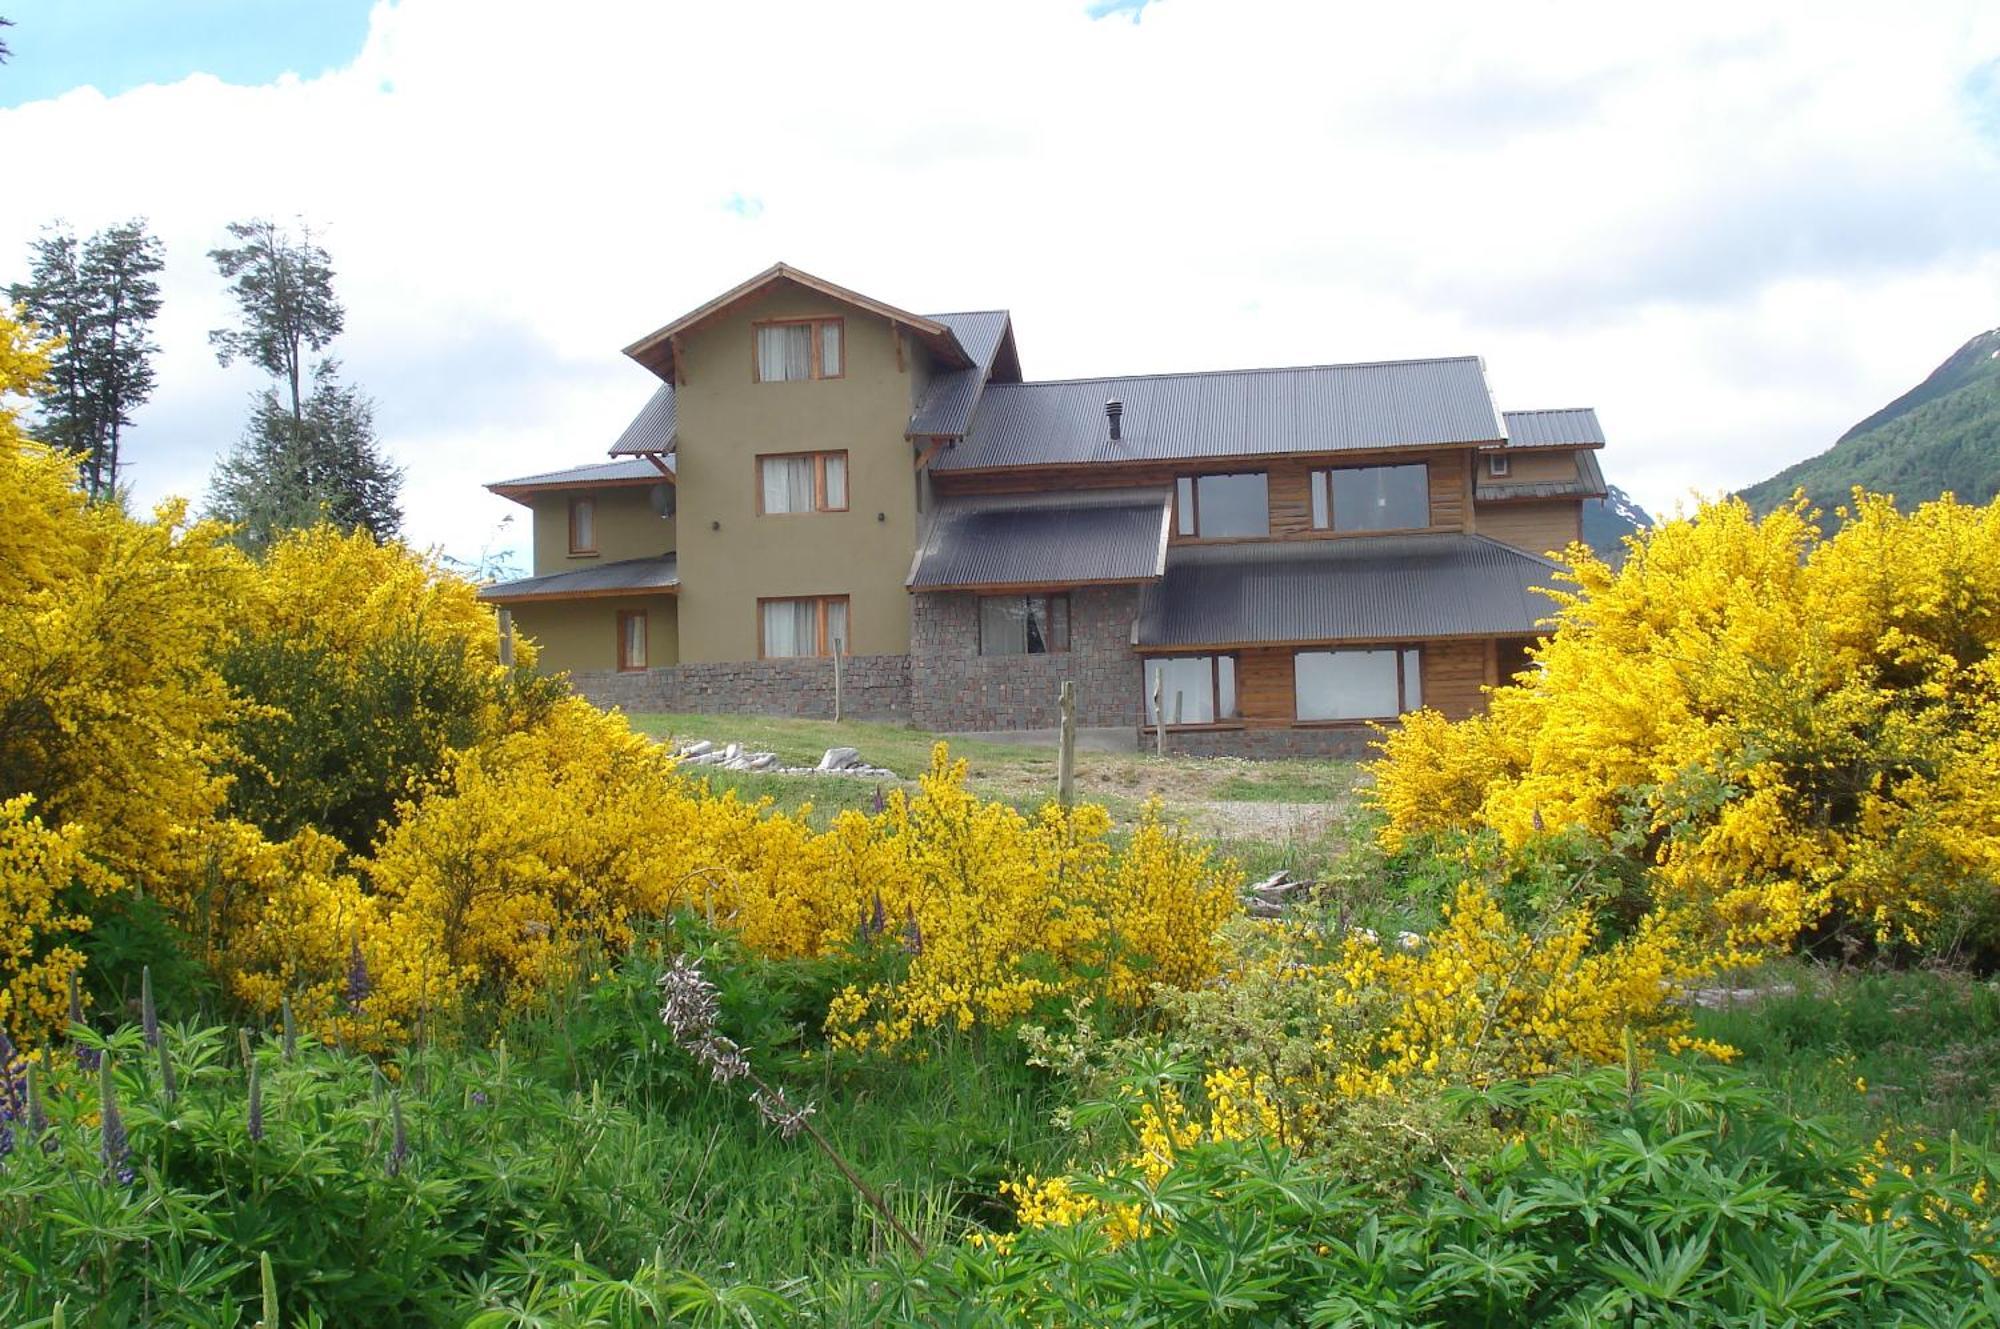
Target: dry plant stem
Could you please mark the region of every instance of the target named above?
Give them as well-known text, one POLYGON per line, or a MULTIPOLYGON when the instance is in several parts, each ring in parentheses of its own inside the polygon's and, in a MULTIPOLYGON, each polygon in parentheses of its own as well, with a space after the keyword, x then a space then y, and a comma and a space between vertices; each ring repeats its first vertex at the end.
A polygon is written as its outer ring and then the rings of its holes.
MULTIPOLYGON (((927 1251, 923 1243, 897 1219, 882 1196, 863 1179, 808 1118, 800 1118, 798 1124, 849 1182, 882 1217, 919 1258, 927 1258, 927 1251)), ((758 1090, 780 1103, 788 1103, 782 1092, 774 1090, 752 1071, 747 1078, 758 1090)))

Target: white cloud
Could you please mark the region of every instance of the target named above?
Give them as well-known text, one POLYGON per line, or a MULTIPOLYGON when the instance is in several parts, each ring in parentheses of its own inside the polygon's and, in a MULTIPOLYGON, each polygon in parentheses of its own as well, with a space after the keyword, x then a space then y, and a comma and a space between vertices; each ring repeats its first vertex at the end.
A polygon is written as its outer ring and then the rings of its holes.
POLYGON ((633 338, 779 257, 908 308, 1013 307, 1026 368, 1039 376, 1476 352, 1486 356, 1504 406, 1596 404, 1613 436, 1605 468, 1650 506, 1750 482, 1818 449, 2000 315, 2000 181, 1990 127, 2000 16, 1986 4, 1657 7, 1441 4, 1412 7, 1162 0, 1135 22, 1090 19, 1083 0, 726 6, 406 0, 376 6, 366 47, 349 67, 317 79, 235 88, 203 75, 106 99, 88 89, 0 113, 0 141, 42 145, 0 198, 0 275, 15 272, 27 238, 56 215, 87 228, 144 213, 170 246, 159 391, 132 440, 140 496, 201 491, 213 455, 236 435, 254 373, 215 367, 204 334, 230 314, 205 252, 236 217, 306 215, 324 229, 350 319, 337 353, 377 398, 384 438, 409 471, 409 529, 418 540, 475 550, 510 507, 480 482, 597 456, 648 393, 649 377, 617 354, 633 338))

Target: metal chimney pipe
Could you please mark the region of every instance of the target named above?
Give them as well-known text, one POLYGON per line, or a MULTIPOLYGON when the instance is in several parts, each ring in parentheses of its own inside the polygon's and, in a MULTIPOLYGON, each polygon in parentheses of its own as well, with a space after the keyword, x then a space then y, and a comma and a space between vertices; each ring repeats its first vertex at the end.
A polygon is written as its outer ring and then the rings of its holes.
POLYGON ((1109 428, 1109 437, 1111 441, 1118 441, 1122 438, 1121 429, 1121 420, 1123 409, 1123 403, 1115 397, 1107 400, 1105 407, 1109 428))

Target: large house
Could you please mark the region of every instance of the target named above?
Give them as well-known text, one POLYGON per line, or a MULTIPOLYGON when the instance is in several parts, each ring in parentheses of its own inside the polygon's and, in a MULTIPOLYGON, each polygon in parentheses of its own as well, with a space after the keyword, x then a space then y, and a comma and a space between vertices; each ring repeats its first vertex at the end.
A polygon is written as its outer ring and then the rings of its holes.
POLYGON ((587 696, 633 709, 831 715, 837 678, 846 715, 896 717, 941 732, 1038 728, 1055 724, 1059 681, 1075 681, 1079 724, 1149 731, 1163 713, 1177 751, 1253 754, 1352 752, 1369 739, 1369 724, 1426 705, 1460 717, 1483 706, 1482 688, 1511 675, 1549 612, 1554 552, 1579 536, 1582 502, 1603 495, 1600 428, 1591 409, 1498 412, 1476 357, 1025 382, 1006 310, 917 315, 779 264, 625 348, 661 382, 604 461, 489 485, 534 512, 533 576, 483 590, 587 696))

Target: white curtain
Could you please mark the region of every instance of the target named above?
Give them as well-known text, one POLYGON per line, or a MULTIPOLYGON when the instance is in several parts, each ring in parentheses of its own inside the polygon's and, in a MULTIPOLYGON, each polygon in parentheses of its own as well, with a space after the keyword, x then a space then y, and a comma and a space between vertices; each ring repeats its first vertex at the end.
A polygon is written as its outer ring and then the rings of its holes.
POLYGON ((838 510, 847 508, 846 458, 844 454, 829 454, 824 457, 825 479, 825 504, 828 509, 838 510))
POLYGON ((813 463, 810 457, 768 458, 762 460, 763 512, 777 514, 813 511, 813 463))
POLYGON ((822 353, 821 377, 836 377, 841 376, 843 348, 841 342, 842 324, 835 322, 820 324, 822 353))
POLYGON ((622 666, 631 669, 645 668, 647 664, 646 620, 644 615, 635 613, 624 618, 625 633, 622 666))
POLYGON ((851 653, 851 644, 848 639, 847 624, 847 602, 843 600, 828 600, 826 604, 827 634, 827 647, 830 652, 835 648, 834 644, 838 641, 840 653, 845 654, 851 653))
POLYGON ((1350 720, 1390 718, 1398 713, 1398 674, 1402 658, 1395 650, 1345 650, 1322 652, 1300 652, 1295 655, 1295 704, 1297 720, 1350 720))
POLYGON ((758 376, 761 381, 805 380, 811 377, 811 325, 801 323, 765 325, 757 328, 758 376))
POLYGON ((763 608, 764 622, 764 652, 767 657, 794 657, 816 653, 816 641, 814 603, 809 600, 779 600, 766 602, 763 608))

